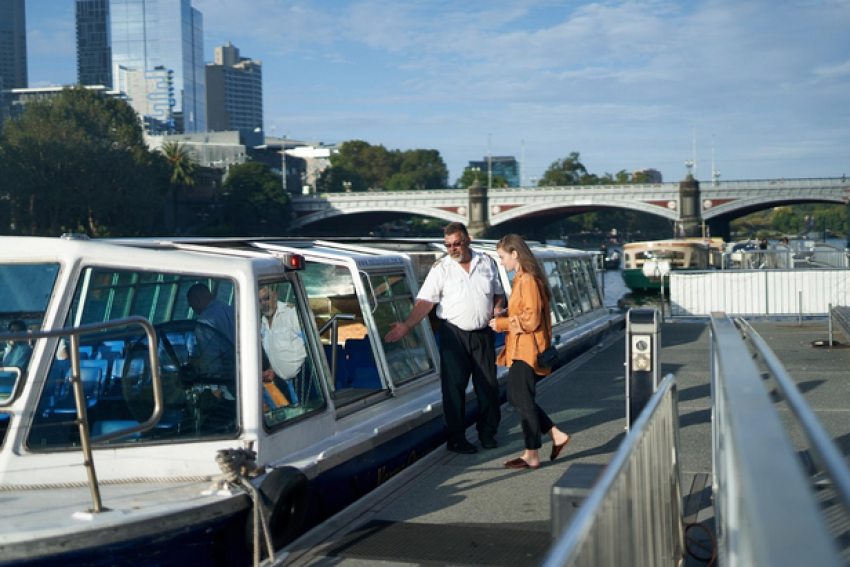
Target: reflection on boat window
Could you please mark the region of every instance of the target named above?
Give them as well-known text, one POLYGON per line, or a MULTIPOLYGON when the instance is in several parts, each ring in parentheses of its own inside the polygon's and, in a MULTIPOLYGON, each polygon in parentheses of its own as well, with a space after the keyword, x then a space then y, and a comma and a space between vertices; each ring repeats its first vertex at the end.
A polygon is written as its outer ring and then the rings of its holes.
MULTIPOLYGON (((8 264, 0 266, 0 328, 4 332, 23 332, 41 328, 45 312, 53 290, 60 265, 52 264, 8 264)), ((23 377, 27 371, 34 344, 25 339, 0 343, 0 366, 20 368, 23 377)), ((0 372, 0 401, 7 401, 14 389, 14 383, 17 378, 16 372, 0 372)))
MULTIPOLYGON (((346 266, 307 261, 303 275, 304 283, 318 330, 322 329, 336 315, 347 315, 354 319, 336 319, 337 329, 337 343, 332 345, 332 327, 328 327, 321 337, 323 348, 331 371, 329 389, 338 405, 343 405, 385 390, 375 360, 359 298, 356 293, 355 280, 351 270, 346 266), (332 366, 334 347, 337 353, 335 370, 332 366)), ((374 281, 375 294, 390 295, 392 290, 380 288, 380 281, 374 281)), ((364 287, 371 292, 368 282, 364 287)))
MULTIPOLYGON (((236 435, 239 428, 234 306, 235 290, 231 280, 181 274, 86 267, 75 292, 65 327, 113 320, 133 315, 147 317, 157 330, 157 346, 165 403, 164 414, 158 425, 149 431, 116 440, 111 443, 141 443, 236 435), (189 304, 188 290, 199 284, 207 289, 209 302, 201 313, 196 313, 189 304)), ((86 334, 80 337, 80 373, 92 436, 125 428, 148 419, 154 409, 147 337, 141 327, 134 325, 86 334)), ((76 411, 70 380, 69 342, 60 341, 43 389, 28 441, 31 449, 79 446, 79 432, 75 423, 76 411)))
POLYGON ((569 260, 564 259, 559 261, 560 272, 564 283, 564 287, 566 291, 565 298, 567 299, 571 313, 575 316, 582 314, 581 303, 579 293, 579 289, 574 280, 572 271, 569 260))
MULTIPOLYGON (((397 385, 434 371, 435 364, 427 349, 424 326, 418 324, 400 341, 393 343, 381 342, 384 349, 392 381, 397 385)), ((414 298, 403 272, 370 275, 377 302, 374 316, 379 335, 382 337, 391 330, 390 322, 404 322, 413 308, 414 298)), ((368 287, 368 282, 364 282, 364 286, 368 287)))
POLYGON ((290 281, 262 282, 259 286, 260 333, 262 353, 262 367, 261 372, 264 424, 269 427, 275 427, 295 418, 318 411, 327 407, 309 342, 306 338, 301 310, 290 281))
POLYGON ((552 294, 552 298, 550 304, 550 310, 553 324, 568 320, 572 317, 564 285, 558 264, 555 260, 545 260, 542 263, 552 294))
POLYGON ((570 259, 569 262, 573 278, 581 305, 582 312, 587 313, 591 311, 591 306, 590 295, 588 290, 584 267, 582 261, 578 259, 570 259))

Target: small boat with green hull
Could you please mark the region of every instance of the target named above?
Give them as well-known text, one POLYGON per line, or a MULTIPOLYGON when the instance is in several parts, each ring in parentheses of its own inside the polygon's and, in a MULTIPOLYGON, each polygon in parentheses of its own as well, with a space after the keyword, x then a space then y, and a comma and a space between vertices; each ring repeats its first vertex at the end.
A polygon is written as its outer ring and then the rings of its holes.
POLYGON ((625 284, 633 291, 649 291, 661 289, 662 283, 666 288, 670 280, 662 277, 673 270, 705 270, 710 268, 710 247, 708 243, 694 240, 662 240, 630 243, 623 246, 623 268, 621 272, 625 284))

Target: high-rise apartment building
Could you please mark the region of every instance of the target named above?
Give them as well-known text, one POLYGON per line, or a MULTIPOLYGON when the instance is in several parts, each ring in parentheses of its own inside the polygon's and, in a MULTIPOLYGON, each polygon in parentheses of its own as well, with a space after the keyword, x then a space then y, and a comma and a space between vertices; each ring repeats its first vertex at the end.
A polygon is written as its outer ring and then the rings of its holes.
POLYGON ((203 15, 191 6, 191 0, 110 0, 110 12, 113 68, 142 70, 147 72, 165 69, 173 72, 174 105, 173 114, 176 131, 187 133, 206 131, 205 66, 203 58, 203 15))
POLYGON ((24 0, 0 0, 0 75, 4 89, 28 88, 26 36, 25 5, 24 0))
POLYGON ((109 0, 76 0, 77 61, 78 83, 85 85, 103 85, 111 88, 113 84, 112 79, 112 63, 110 33, 109 0))
POLYGON ((207 129, 211 131, 237 130, 250 136, 257 128, 262 129, 263 123, 262 70, 261 62, 240 57, 239 49, 228 42, 225 46, 215 47, 215 62, 206 65, 207 129))
POLYGON ((153 135, 174 134, 176 130, 173 109, 175 104, 173 70, 160 68, 150 70, 128 69, 117 65, 114 70, 115 76, 115 90, 122 92, 131 106, 141 118, 144 128, 148 133, 153 135))

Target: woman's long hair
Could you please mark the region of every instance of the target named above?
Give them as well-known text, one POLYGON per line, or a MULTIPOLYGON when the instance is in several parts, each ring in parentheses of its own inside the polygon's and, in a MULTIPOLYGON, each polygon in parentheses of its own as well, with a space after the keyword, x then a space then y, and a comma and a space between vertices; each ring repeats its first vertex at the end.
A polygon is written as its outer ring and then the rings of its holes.
POLYGON ((523 271, 528 273, 537 279, 546 296, 547 300, 551 300, 551 293, 542 269, 539 263, 522 237, 516 234, 511 233, 500 239, 497 245, 497 249, 503 250, 509 253, 516 251, 519 264, 523 271))

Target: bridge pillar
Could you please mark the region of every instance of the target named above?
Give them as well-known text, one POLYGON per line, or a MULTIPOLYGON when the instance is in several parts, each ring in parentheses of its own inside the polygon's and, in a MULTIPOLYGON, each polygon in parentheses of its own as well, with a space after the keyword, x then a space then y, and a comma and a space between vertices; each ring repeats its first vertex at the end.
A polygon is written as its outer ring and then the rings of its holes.
POLYGON ((690 175, 679 183, 680 202, 679 215, 679 236, 698 237, 702 236, 701 217, 701 200, 700 195, 699 182, 690 175), (680 234, 683 230, 684 235, 680 234))
POLYGON ((490 226, 489 218, 488 192, 487 187, 483 186, 477 180, 468 188, 469 210, 467 228, 469 233, 474 239, 482 236, 490 226))

